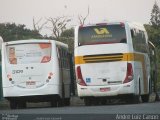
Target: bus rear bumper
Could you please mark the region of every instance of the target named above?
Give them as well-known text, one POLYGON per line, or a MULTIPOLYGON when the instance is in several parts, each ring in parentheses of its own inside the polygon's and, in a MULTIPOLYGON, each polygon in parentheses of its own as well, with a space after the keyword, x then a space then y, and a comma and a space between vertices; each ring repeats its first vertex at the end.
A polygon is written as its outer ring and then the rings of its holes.
POLYGON ((30 96, 45 95, 55 95, 59 94, 58 95, 60 94, 59 87, 58 85, 53 85, 49 84, 42 87, 33 89, 20 88, 16 86, 9 87, 3 88, 3 97, 15 97, 30 96))
POLYGON ((129 94, 134 94, 135 92, 134 87, 133 83, 134 85, 133 81, 125 84, 114 85, 102 86, 82 86, 78 84, 77 83, 78 95, 80 97, 100 97, 105 96, 105 97, 122 95, 129 94))

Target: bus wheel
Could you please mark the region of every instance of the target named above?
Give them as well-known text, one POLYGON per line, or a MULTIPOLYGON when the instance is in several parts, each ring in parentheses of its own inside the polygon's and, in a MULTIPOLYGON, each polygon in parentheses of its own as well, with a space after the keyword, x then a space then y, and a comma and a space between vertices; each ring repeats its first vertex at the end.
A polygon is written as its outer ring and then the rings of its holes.
POLYGON ((10 108, 13 109, 17 109, 18 105, 18 103, 16 101, 12 100, 10 100, 10 108))
POLYGON ((57 104, 58 102, 58 107, 63 107, 64 105, 64 99, 63 98, 59 98, 57 104))
POLYGON ((149 102, 149 94, 145 95, 143 95, 141 96, 142 100, 142 102, 149 102))
POLYGON ((141 101, 141 90, 140 79, 139 81, 139 91, 138 95, 133 95, 133 103, 136 104, 140 103, 141 101))
POLYGON ((92 104, 91 99, 87 98, 84 98, 85 107, 86 106, 91 106, 92 104))
POLYGON ((140 103, 141 99, 140 101, 141 97, 140 95, 134 95, 133 102, 135 104, 136 104, 140 103))
POLYGON ((145 95, 142 95, 141 98, 142 98, 142 102, 149 102, 149 98, 152 91, 152 85, 150 81, 149 83, 149 93, 145 95))
POLYGON ((129 97, 125 99, 126 103, 132 104, 136 104, 140 103, 140 97, 141 99, 140 95, 129 95, 131 96, 127 96, 129 97))
POLYGON ((70 106, 70 98, 65 98, 64 103, 65 106, 70 106))

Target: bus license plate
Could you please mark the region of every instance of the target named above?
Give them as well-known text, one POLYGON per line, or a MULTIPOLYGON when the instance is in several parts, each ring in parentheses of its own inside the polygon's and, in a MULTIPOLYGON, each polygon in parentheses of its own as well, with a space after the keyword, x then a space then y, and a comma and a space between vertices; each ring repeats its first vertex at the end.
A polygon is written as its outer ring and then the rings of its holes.
POLYGON ((110 91, 110 88, 100 88, 101 93, 102 92, 105 92, 110 91))
POLYGON ((36 85, 36 82, 34 81, 27 81, 26 84, 28 86, 32 85, 36 85))

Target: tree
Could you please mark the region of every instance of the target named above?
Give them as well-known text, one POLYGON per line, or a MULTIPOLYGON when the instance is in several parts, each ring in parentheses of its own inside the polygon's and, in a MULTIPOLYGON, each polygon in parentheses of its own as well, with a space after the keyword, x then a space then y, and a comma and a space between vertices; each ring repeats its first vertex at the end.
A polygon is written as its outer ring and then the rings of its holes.
POLYGON ((79 21, 80 25, 84 25, 86 20, 89 15, 90 10, 89 12, 89 5, 88 8, 87 15, 84 17, 81 15, 78 16, 79 21))
POLYGON ((149 41, 150 39, 154 44, 155 46, 160 48, 160 9, 156 2, 155 3, 153 6, 153 10, 152 8, 151 14, 150 25, 148 24, 149 25, 145 25, 145 27, 147 31, 149 37, 149 41))
POLYGON ((42 36, 37 32, 39 31, 36 31, 25 28, 25 25, 20 25, 22 24, 17 25, 14 23, 0 23, 0 37, 1 35, 5 42, 8 41, 18 40, 23 39, 38 38, 42 38, 42 36))
POLYGON ((156 2, 155 3, 153 6, 153 9, 152 9, 150 22, 152 26, 158 28, 156 27, 160 27, 160 9, 156 2))
POLYGON ((58 40, 59 41, 60 40, 60 36, 61 34, 66 28, 67 23, 71 21, 71 19, 67 19, 69 18, 64 16, 62 17, 50 18, 46 20, 50 23, 51 23, 51 27, 47 27, 48 29, 52 31, 52 32, 53 37, 55 37, 57 41, 58 40))
POLYGON ((74 29, 72 28, 68 29, 67 29, 62 32, 60 36, 60 41, 65 43, 68 44, 69 48, 69 50, 72 54, 74 51, 74 29))
MULTIPOLYGON (((160 52, 160 10, 156 2, 155 3, 153 6, 153 8, 151 14, 150 25, 145 25, 145 27, 149 37, 149 41, 150 39, 154 44, 156 47, 157 54, 158 53, 160 52)), ((157 82, 158 86, 157 84, 159 91, 160 89, 160 78, 159 80, 160 76, 160 68, 158 67, 158 84, 157 82)), ((160 66, 160 54, 158 54, 157 55, 157 66, 159 66, 160 66)))
POLYGON ((74 36, 74 29, 72 28, 68 29, 67 29, 61 33, 61 37, 73 38, 74 36))
POLYGON ((38 31, 40 34, 40 32, 43 28, 45 24, 46 25, 48 21, 46 21, 40 25, 39 25, 42 20, 42 18, 41 18, 37 21, 35 22, 34 16, 33 18, 33 27, 34 31, 38 31))
POLYGON ((155 28, 154 26, 147 24, 145 25, 144 25, 146 30, 148 34, 149 40, 153 42, 155 46, 160 48, 160 26, 159 28, 157 27, 155 28))

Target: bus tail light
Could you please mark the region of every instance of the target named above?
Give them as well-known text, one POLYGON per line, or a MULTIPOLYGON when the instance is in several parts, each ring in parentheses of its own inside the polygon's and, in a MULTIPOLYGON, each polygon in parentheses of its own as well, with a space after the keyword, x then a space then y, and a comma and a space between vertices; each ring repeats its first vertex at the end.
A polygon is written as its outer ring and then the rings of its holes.
POLYGON ((52 77, 53 75, 53 74, 51 71, 48 76, 49 81, 52 77))
POLYGON ((7 76, 7 78, 10 80, 8 81, 12 81, 12 77, 9 73, 7 76))
POLYGON ((125 27, 125 24, 122 22, 120 22, 121 27, 125 27))
POLYGON ((127 71, 125 79, 123 83, 127 83, 133 80, 133 71, 132 64, 131 63, 127 63, 127 71))
POLYGON ((78 84, 83 86, 87 86, 84 80, 83 79, 81 69, 79 65, 77 68, 77 75, 78 81, 77 82, 78 84))

